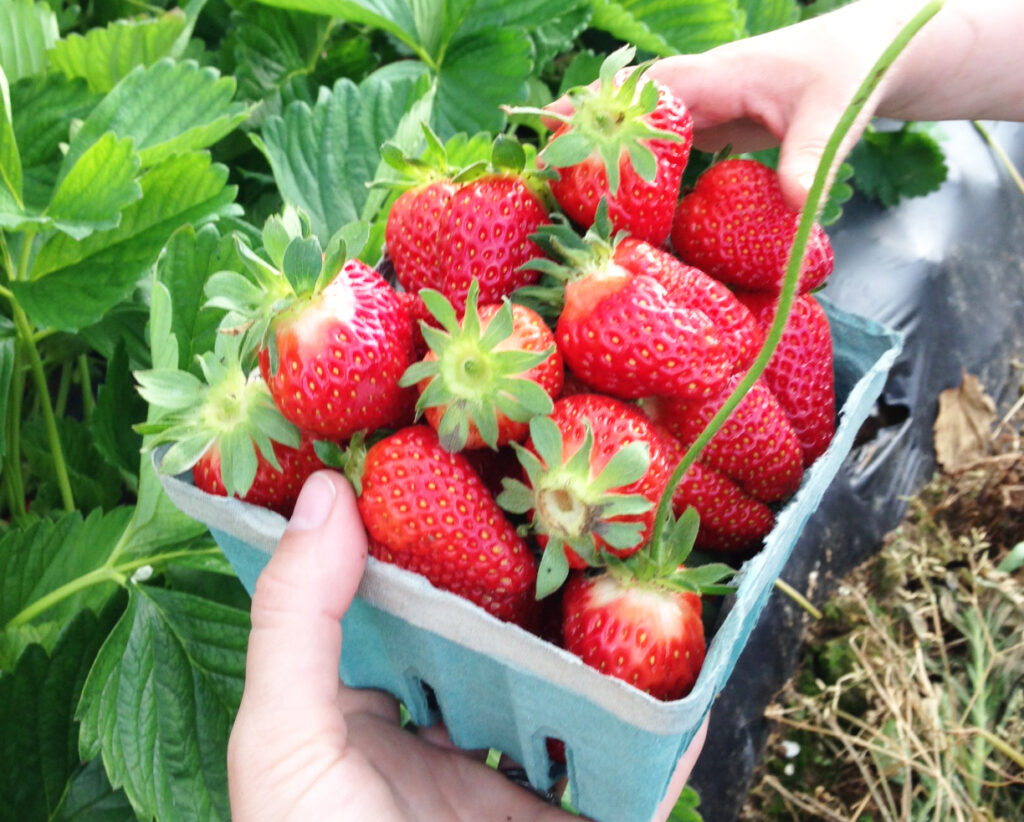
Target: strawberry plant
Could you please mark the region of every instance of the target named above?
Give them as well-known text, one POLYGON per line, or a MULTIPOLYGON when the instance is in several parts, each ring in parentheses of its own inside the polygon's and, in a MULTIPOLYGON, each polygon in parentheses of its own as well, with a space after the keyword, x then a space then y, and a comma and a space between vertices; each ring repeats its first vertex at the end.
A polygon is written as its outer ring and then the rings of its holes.
MULTIPOLYGON (((376 466, 413 448, 430 455, 450 483, 481 501, 465 527, 500 531, 513 574, 495 586, 493 566, 477 565, 461 590, 494 614, 533 624, 536 538, 523 515, 498 509, 496 486, 518 468, 507 449, 459 452, 461 435, 441 442, 424 423, 413 426, 417 383, 434 373, 414 370, 420 283, 442 290, 447 278, 466 296, 474 277, 482 288, 489 269, 468 266, 431 282, 398 277, 404 292, 388 283, 384 245, 398 263, 401 241, 387 236, 387 216, 401 211, 393 156, 422 157, 434 133, 453 168, 493 161, 476 185, 494 209, 514 200, 530 233, 515 244, 545 243, 534 231, 554 211, 545 189, 521 185, 491 148, 511 122, 502 106, 544 106, 560 91, 592 80, 603 55, 587 52, 595 34, 657 54, 699 50, 793 20, 797 3, 684 2, 686 18, 634 2, 610 6, 572 0, 345 3, 322 0, 189 2, 181 8, 0 0, 0 485, 0 818, 73 820, 99 808, 111 819, 227 819, 224 748, 241 692, 249 601, 205 528, 179 512, 163 494, 152 463, 155 452, 173 472, 195 469, 197 486, 286 510, 298 478, 283 479, 294 459, 308 473, 313 439, 344 445, 355 431, 378 429, 361 470, 367 522, 408 514, 381 510, 376 466), (291 324, 326 303, 344 306, 349 326, 323 328, 325 338, 352 331, 364 348, 340 347, 348 378, 358 373, 366 390, 332 382, 335 368, 291 324), (328 409, 335 391, 349 400, 328 409), (273 496, 259 496, 269 476, 273 496)), ((668 306, 675 321, 704 328, 714 368, 702 385, 712 394, 750 364, 772 324, 757 325, 727 291, 624 238, 613 253, 657 262, 623 284, 668 306), (700 311, 679 309, 682 292, 700 311)), ((699 511, 707 546, 732 549, 758 539, 773 512, 724 474, 687 455, 673 480, 679 522, 690 505, 699 511), (737 519, 756 525, 736 536, 737 519)), ((490 293, 480 350, 511 365, 497 381, 496 411, 524 426, 550 412, 536 389, 525 400, 509 388, 554 344, 547 339, 509 358, 498 333, 523 308, 507 297, 524 279, 490 293)), ((612 558, 672 529, 656 490, 643 499, 642 524, 604 530, 612 558)), ((388 544, 385 526, 373 550, 432 576, 423 549, 435 536, 423 519, 406 542, 388 544)), ((428 343, 472 326, 462 317, 425 333, 428 343)), ((580 368, 570 379, 603 392, 600 369, 580 368)), ((626 403, 658 392, 658 379, 641 390, 615 399, 626 403)), ((473 422, 487 446, 491 411, 473 422)), ((686 445, 661 439, 676 463, 686 445)), ((474 198, 451 220, 477 214, 474 198)), ((636 519, 640 511, 611 508, 611 515, 636 519)), ((438 393, 425 386, 424 416, 438 393)), ((554 379, 542 389, 554 405, 554 379)), ((628 465, 617 486, 635 480, 628 465)), ((585 316, 570 310, 564 328, 585 316)), ((526 145, 522 169, 538 147, 526 145)))

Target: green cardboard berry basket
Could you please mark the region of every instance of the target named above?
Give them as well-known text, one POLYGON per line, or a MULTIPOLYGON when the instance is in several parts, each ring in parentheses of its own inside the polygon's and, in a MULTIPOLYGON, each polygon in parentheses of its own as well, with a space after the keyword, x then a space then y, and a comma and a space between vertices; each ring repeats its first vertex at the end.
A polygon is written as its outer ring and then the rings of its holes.
MULTIPOLYGON (((354 604, 345 617, 340 676, 349 686, 384 689, 405 704, 414 722, 425 726, 444 721, 454 744, 466 749, 496 748, 521 763, 532 787, 544 792, 563 771, 549 760, 546 741, 549 736, 564 741, 572 802, 582 815, 610 822, 648 821, 660 802, 678 759, 695 735, 726 682, 802 530, 851 449, 857 431, 870 412, 901 347, 901 337, 867 319, 841 311, 823 300, 833 331, 839 419, 836 434, 827 452, 808 470, 797 494, 782 510, 761 551, 742 565, 733 603, 710 639, 704 667, 692 692, 681 700, 663 703, 582 664, 577 658, 513 625, 502 623, 467 601, 432 587, 424 578, 371 558, 354 604)), ((166 491, 178 508, 206 524, 250 593, 286 525, 284 518, 267 510, 200 492, 185 478, 162 477, 166 491)))

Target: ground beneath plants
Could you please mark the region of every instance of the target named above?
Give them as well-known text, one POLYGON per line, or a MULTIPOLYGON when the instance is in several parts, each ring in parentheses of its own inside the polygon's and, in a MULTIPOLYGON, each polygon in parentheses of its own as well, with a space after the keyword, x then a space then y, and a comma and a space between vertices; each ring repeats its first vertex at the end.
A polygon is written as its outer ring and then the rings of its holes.
POLYGON ((740 819, 751 822, 786 819, 811 820, 1024 820, 1024 523, 1024 398, 1001 415, 976 380, 966 374, 960 388, 942 394, 935 432, 938 474, 909 504, 905 521, 887 537, 880 553, 845 579, 819 618, 807 621, 806 654, 796 673, 767 712, 775 727, 740 819))

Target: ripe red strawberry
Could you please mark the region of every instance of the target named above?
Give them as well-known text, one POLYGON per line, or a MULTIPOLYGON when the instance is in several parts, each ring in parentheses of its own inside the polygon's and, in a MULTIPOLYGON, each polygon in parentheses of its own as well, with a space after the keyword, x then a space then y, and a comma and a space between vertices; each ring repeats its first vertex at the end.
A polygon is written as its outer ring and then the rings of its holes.
POLYGON ((534 589, 537 565, 528 546, 518 535, 464 456, 443 450, 432 428, 418 424, 401 430, 375 443, 366 454, 357 505, 371 540, 371 554, 424 576, 435 586, 467 598, 500 619, 528 625, 535 615, 534 589))
POLYGON ((663 245, 668 238, 684 170, 692 147, 693 120, 684 103, 665 86, 643 76, 646 65, 626 70, 636 51, 631 46, 610 54, 601 67, 599 84, 572 89, 567 93, 575 110, 556 131, 539 156, 544 163, 557 168, 558 178, 550 182, 551 192, 566 214, 578 225, 586 229, 593 224, 600 201, 605 198, 613 227, 656 245, 663 245))
POLYGON ((413 406, 414 392, 399 385, 399 379, 413 360, 412 328, 408 307, 381 275, 360 260, 349 257, 360 250, 368 237, 368 225, 354 222, 338 232, 324 253, 316 237, 286 237, 272 219, 264 229, 264 245, 273 265, 239 241, 236 245, 252 279, 231 271, 215 273, 207 283, 208 305, 229 309, 229 316, 246 320, 246 338, 257 350, 260 370, 281 413, 300 428, 330 440, 346 440, 356 432, 394 425, 406 419, 413 406))
MULTIPOLYGON (((250 503, 276 511, 287 517, 291 512, 303 484, 310 474, 324 467, 314 448, 315 440, 308 434, 303 434, 298 449, 274 442, 273 449, 278 468, 260 453, 257 454, 257 467, 249 490, 242 494, 230 494, 250 503)), ((223 480, 221 445, 214 441, 193 466, 193 480, 196 487, 208 493, 221 496, 229 496, 223 480)))
MULTIPOLYGON (((764 380, 777 398, 800 442, 805 466, 809 466, 826 450, 835 432, 835 388, 831 332, 826 313, 811 294, 797 295, 793 303, 784 332, 763 375, 764 380)), ((750 308, 762 329, 766 331, 774 319, 777 301, 773 295, 740 294, 740 299, 750 308)))
POLYGON ((539 276, 536 271, 520 268, 529 260, 542 256, 542 252, 529 237, 543 224, 549 222, 548 212, 539 198, 518 174, 489 174, 461 185, 453 194, 447 209, 442 211, 436 234, 443 239, 438 260, 438 287, 461 312, 472 279, 479 282, 481 304, 498 302, 518 288, 534 283, 539 276))
POLYGON ((705 656, 705 636, 701 619, 702 605, 699 595, 691 591, 678 591, 621 577, 607 571, 595 576, 574 573, 566 586, 563 596, 563 640, 566 649, 580 657, 586 664, 606 674, 623 680, 659 699, 674 700, 685 696, 695 684, 705 656))
POLYGON ((565 226, 546 227, 538 236, 565 264, 559 265, 550 260, 535 264, 552 278, 565 282, 563 296, 564 304, 554 332, 568 369, 597 391, 625 399, 656 395, 696 398, 716 394, 733 368, 723 336, 704 312, 676 300, 658 278, 660 270, 648 271, 645 257, 633 243, 607 239, 608 222, 601 208, 596 223, 582 239, 565 226))
POLYGON ((451 451, 498 446, 526 439, 529 420, 536 415, 549 413, 563 384, 563 365, 553 334, 539 314, 525 306, 508 303, 477 305, 477 285, 475 279, 469 289, 465 314, 460 322, 452 305, 438 291, 424 290, 419 293, 443 331, 424 324, 421 329, 431 350, 402 376, 401 385, 416 385, 420 393, 417 409, 437 432, 442 446, 451 451))
MULTIPOLYGON (((727 284, 748 291, 779 293, 800 215, 785 205, 775 171, 757 161, 745 159, 729 159, 713 165, 699 177, 694 189, 679 201, 671 232, 672 244, 680 258, 727 284)), ((815 224, 810 235, 798 286, 804 293, 820 286, 833 269, 833 250, 821 225, 815 224)))
POLYGON ((530 424, 530 438, 525 447, 516 447, 526 474, 526 483, 508 479, 498 501, 503 508, 519 515, 532 512, 533 526, 544 552, 538 579, 539 599, 563 583, 569 568, 601 565, 607 555, 624 558, 637 551, 650 534, 654 520, 654 508, 664 491, 672 468, 667 462, 662 438, 641 411, 634 406, 603 395, 579 394, 559 399, 549 417, 535 417, 530 424))
POLYGON ((392 205, 385 226, 385 241, 388 254, 394 267, 397 280, 406 291, 414 294, 422 288, 441 289, 442 283, 438 263, 445 240, 439 229, 441 214, 447 210, 457 187, 450 179, 429 180, 403 192, 392 205))
POLYGON ((168 368, 136 372, 140 394, 153 406, 167 411, 154 421, 136 427, 142 433, 152 435, 152 445, 171 444, 159 463, 161 472, 176 475, 191 468, 195 486, 210 494, 235 497, 289 516, 306 477, 324 465, 316 454, 312 437, 299 431, 276 409, 268 389, 258 374, 247 375, 240 362, 238 337, 220 335, 215 351, 199 357, 203 380, 189 372, 168 368))
MULTIPOLYGON (((701 454, 701 460, 738 483, 748 494, 765 503, 779 502, 791 496, 799 487, 803 471, 802 455, 799 442, 777 400, 765 383, 758 379, 701 454)), ((664 398, 645 401, 644 406, 652 418, 663 424, 689 448, 743 377, 738 374, 729 378, 723 391, 711 399, 691 402, 664 398)))
POLYGON ((390 145, 383 152, 384 159, 416 184, 398 197, 388 215, 385 230, 386 246, 400 284, 406 290, 414 293, 425 287, 440 291, 462 312, 471 281, 477 279, 482 303, 498 302, 514 290, 537 280, 538 273, 520 266, 543 253, 530 239, 530 235, 548 220, 548 210, 524 171, 527 157, 523 148, 508 137, 499 137, 491 147, 490 163, 477 162, 461 169, 450 165, 447 150, 426 127, 427 148, 422 159, 408 159, 390 145))
POLYGON ((336 440, 346 439, 357 431, 387 426, 401 418, 409 403, 399 379, 412 361, 412 329, 407 309, 387 283, 376 272, 360 260, 349 260, 325 287, 306 296, 300 296, 271 320, 269 341, 259 351, 259 366, 280 411, 299 427, 336 440))
MULTIPOLYGON (((699 514, 700 524, 695 543, 698 548, 719 551, 737 551, 752 548, 771 530, 775 518, 771 509, 745 492, 725 475, 709 466, 697 461, 688 468, 674 491, 672 499, 673 511, 680 517, 690 506, 699 514)), ((676 437, 659 425, 667 446, 670 464, 674 467, 683 459, 686 449, 676 437)))
POLYGON ((734 371, 746 370, 754 360, 763 343, 762 330, 748 308, 725 285, 696 268, 684 263, 667 251, 633 238, 626 238, 617 247, 616 260, 629 270, 642 270, 654 278, 666 288, 671 299, 678 303, 701 311, 712 321, 721 335, 734 371))

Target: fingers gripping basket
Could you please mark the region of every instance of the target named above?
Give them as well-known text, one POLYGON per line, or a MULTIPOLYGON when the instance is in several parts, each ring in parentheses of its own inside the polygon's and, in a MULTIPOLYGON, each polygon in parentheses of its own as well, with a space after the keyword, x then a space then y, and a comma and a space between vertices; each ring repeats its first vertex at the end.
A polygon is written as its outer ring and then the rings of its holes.
MULTIPOLYGON (((559 774, 547 756, 547 737, 564 740, 573 803, 584 816, 615 822, 649 819, 662 798, 679 757, 692 740, 730 674, 801 531, 851 449, 856 432, 869 413, 900 348, 900 337, 867 320, 838 310, 825 302, 833 333, 839 424, 831 446, 806 474, 798 494, 782 509, 762 551, 742 565, 732 606, 710 640, 704 667, 692 692, 683 699, 666 704, 583 665, 576 657, 488 614, 464 600, 433 588, 423 577, 371 559, 354 604, 345 617, 341 677, 350 687, 383 688, 405 704, 414 722, 423 726, 444 720, 454 744, 466 749, 497 748, 522 764, 533 787, 545 791, 559 774)), ((207 526, 250 593, 284 528, 285 520, 272 512, 198 491, 184 479, 163 477, 165 489, 177 506, 207 526)))

